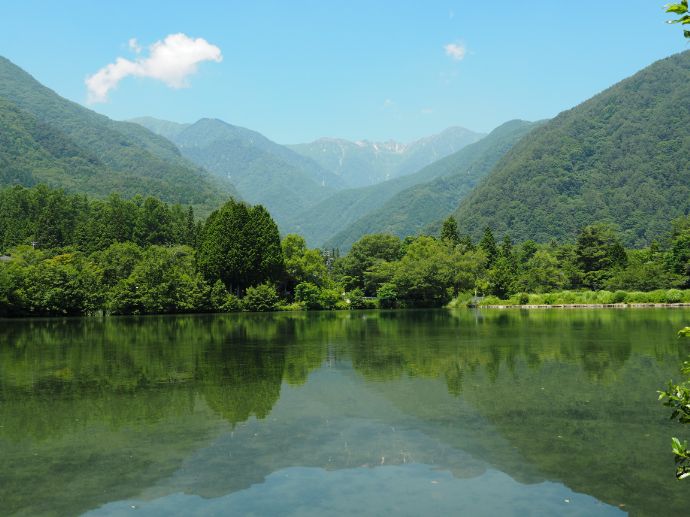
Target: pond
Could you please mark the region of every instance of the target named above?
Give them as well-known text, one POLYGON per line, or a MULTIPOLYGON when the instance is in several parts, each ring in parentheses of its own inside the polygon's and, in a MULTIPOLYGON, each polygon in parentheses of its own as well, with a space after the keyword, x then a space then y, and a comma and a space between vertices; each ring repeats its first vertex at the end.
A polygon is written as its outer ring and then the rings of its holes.
POLYGON ((388 515, 678 515, 687 512, 690 482, 676 482, 669 437, 689 435, 657 400, 657 390, 679 375, 680 364, 690 353, 690 341, 676 338, 676 331, 690 322, 690 310, 638 310, 430 311, 246 314, 55 320, 0 320, 0 515, 388 515))

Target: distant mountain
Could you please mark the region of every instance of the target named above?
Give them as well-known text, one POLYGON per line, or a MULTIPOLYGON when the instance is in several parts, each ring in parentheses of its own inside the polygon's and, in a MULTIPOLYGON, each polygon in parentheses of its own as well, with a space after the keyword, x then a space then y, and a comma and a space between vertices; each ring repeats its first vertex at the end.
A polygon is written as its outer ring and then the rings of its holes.
POLYGON ((129 120, 129 121, 140 125, 161 136, 169 140, 173 140, 178 134, 191 125, 153 118, 154 117, 140 117, 129 120))
POLYGON ((0 184, 17 183, 28 185, 39 182, 91 195, 103 196, 115 191, 127 196, 138 194, 156 196, 166 201, 197 205, 205 211, 216 207, 230 196, 238 197, 238 193, 229 181, 216 179, 206 171, 184 159, 172 143, 135 124, 114 121, 61 97, 5 58, 0 59, 0 184))
MULTIPOLYGON (((371 186, 341 191, 308 210, 296 213, 289 221, 288 230, 304 235, 311 246, 328 243, 344 249, 360 236, 363 228, 385 225, 392 221, 392 212, 387 214, 381 209, 404 191, 445 176, 456 174, 460 176, 457 189, 444 193, 441 186, 432 187, 432 191, 444 197, 445 203, 419 214, 425 225, 434 220, 430 214, 441 208, 445 214, 451 212, 459 200, 463 186, 472 185, 490 169, 515 141, 533 127, 532 123, 521 121, 513 121, 503 125, 481 140, 414 173, 371 186), (372 218, 372 214, 377 214, 378 222, 372 218)), ((398 218, 397 210, 406 211, 406 206, 394 203, 392 209, 398 218)), ((410 211, 404 218, 413 219, 418 215, 410 211)), ((428 201, 433 205, 435 200, 428 201)))
POLYGON ((574 108, 562 113, 518 143, 455 212, 460 229, 479 238, 485 227, 492 227, 498 236, 509 233, 514 240, 532 239, 546 241, 552 238, 572 239, 581 227, 597 221, 607 221, 618 225, 626 244, 632 246, 646 245, 667 230, 672 219, 690 212, 690 50, 657 62, 574 108))
POLYGON ((177 124, 150 118, 141 118, 134 121, 154 131, 167 135, 185 157, 221 177, 230 180, 238 189, 243 198, 252 203, 261 203, 269 210, 282 229, 286 219, 295 212, 310 207, 344 187, 342 180, 337 176, 327 171, 310 159, 272 141, 255 131, 232 125, 217 119, 202 119, 193 124, 177 124))
POLYGON ((287 146, 295 151, 312 159, 326 169, 338 175, 351 187, 367 186, 410 174, 481 139, 485 135, 458 127, 451 127, 440 133, 406 144, 393 141, 383 142, 360 141, 354 142, 342 139, 324 138, 309 143, 287 146))
POLYGON ((436 178, 402 190, 391 197, 376 210, 371 211, 348 226, 323 244, 326 246, 348 250, 352 244, 366 234, 375 233, 388 233, 403 237, 417 234, 441 218, 447 217, 457 206, 460 200, 467 196, 479 181, 486 176, 506 153, 523 137, 543 123, 514 120, 501 125, 480 141, 467 147, 462 150, 436 162, 414 175, 417 179, 428 178, 436 178))

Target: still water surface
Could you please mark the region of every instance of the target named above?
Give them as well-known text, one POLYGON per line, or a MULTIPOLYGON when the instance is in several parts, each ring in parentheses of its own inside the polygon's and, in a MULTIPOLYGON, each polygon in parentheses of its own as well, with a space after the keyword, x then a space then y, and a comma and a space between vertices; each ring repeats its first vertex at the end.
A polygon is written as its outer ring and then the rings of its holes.
POLYGON ((14 321, 0 320, 0 515, 373 515, 682 515, 687 511, 690 483, 675 481, 669 436, 685 436, 683 427, 668 421, 669 412, 657 402, 656 390, 678 375, 679 364, 690 354, 690 342, 677 339, 676 330, 690 322, 690 310, 448 311, 421 311, 198 316, 14 321))

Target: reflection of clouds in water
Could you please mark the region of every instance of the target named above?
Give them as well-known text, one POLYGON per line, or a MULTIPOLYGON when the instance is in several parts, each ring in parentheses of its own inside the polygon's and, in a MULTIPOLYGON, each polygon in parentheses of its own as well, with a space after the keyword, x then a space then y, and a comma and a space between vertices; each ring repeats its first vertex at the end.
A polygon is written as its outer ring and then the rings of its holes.
POLYGON ((110 503, 86 514, 102 516, 130 515, 135 506, 137 515, 153 516, 162 515, 296 515, 313 516, 336 515, 615 515, 624 514, 617 508, 604 504, 589 496, 576 493, 558 483, 546 482, 534 485, 522 485, 501 472, 490 470, 481 476, 470 479, 457 479, 447 472, 422 464, 328 471, 320 468, 293 467, 274 472, 262 482, 242 491, 211 499, 180 493, 149 501, 130 500, 110 503))

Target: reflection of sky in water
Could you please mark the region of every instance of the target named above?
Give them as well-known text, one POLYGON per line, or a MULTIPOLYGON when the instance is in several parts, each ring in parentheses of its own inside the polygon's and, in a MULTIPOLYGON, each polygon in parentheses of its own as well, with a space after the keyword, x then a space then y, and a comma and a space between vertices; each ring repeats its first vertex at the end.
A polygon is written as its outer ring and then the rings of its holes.
POLYGON ((544 515, 620 513, 625 510, 637 515, 680 515, 687 514, 688 484, 675 483, 669 440, 676 430, 654 395, 665 379, 678 375, 678 365, 690 346, 676 339, 675 329, 687 323, 688 311, 489 312, 478 318, 471 312, 411 311, 367 316, 313 313, 304 315, 151 318, 0 323, 0 342, 15 343, 0 349, 0 515, 127 515, 268 515, 285 514, 544 515))
POLYGON ((274 472, 262 482, 242 491, 211 499, 178 493, 148 501, 130 500, 110 503, 86 514, 94 516, 147 515, 151 516, 166 515, 302 515, 313 516, 336 515, 544 515, 619 515, 623 513, 617 508, 604 504, 589 496, 576 493, 558 483, 546 482, 533 485, 522 485, 501 472, 489 470, 479 477, 458 480, 450 473, 420 463, 402 466, 385 466, 328 471, 320 468, 292 467, 274 472))

